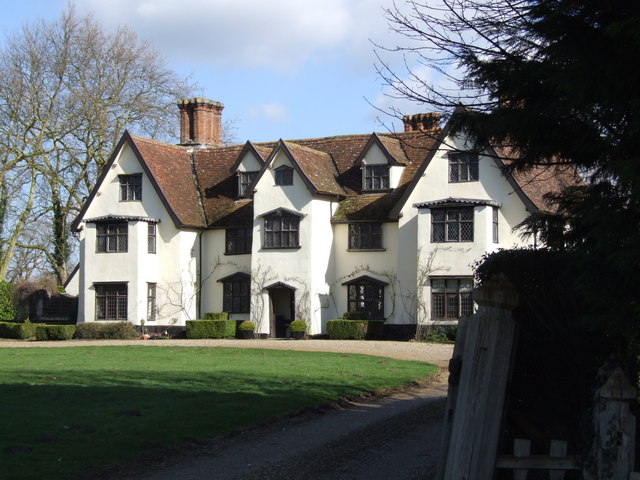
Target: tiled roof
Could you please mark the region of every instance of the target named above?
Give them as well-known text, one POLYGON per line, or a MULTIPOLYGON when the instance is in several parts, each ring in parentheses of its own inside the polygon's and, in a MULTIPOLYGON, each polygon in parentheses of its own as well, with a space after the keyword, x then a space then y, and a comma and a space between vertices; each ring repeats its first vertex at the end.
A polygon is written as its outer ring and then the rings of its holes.
POLYGON ((283 142, 315 190, 313 193, 334 195, 342 197, 345 196, 345 192, 336 181, 337 170, 329 154, 318 150, 288 142, 283 142))

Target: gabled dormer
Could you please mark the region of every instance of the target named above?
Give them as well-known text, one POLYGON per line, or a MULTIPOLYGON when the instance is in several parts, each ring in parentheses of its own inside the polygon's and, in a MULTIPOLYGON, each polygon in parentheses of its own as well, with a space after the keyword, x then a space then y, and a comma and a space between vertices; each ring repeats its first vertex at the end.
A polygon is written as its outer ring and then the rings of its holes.
POLYGON ((263 147, 256 147, 248 140, 238 156, 237 160, 231 168, 231 173, 235 174, 237 181, 237 198, 247 198, 251 196, 253 184, 259 172, 265 163, 265 159, 268 154, 268 150, 263 147))
POLYGON ((376 193, 390 191, 398 187, 403 172, 405 167, 409 161, 398 139, 387 137, 382 137, 374 133, 369 139, 366 145, 356 160, 355 165, 360 167, 362 172, 362 182, 361 189, 362 193, 376 193))

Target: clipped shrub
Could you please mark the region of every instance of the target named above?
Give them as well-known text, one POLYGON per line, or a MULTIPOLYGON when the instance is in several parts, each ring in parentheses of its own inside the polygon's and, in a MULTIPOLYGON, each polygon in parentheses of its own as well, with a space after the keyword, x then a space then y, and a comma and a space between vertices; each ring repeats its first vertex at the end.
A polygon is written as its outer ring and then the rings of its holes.
POLYGON ((229 319, 228 314, 227 312, 206 312, 204 316, 205 321, 206 320, 227 320, 229 319))
POLYGON ((330 339, 350 339, 361 340, 366 338, 369 321, 363 320, 330 319, 327 323, 327 329, 330 339))
POLYGON ((42 341, 51 340, 68 340, 72 338, 76 329, 76 325, 37 325, 35 331, 36 340, 42 341))
POLYGON ((76 325, 76 330, 74 336, 77 339, 136 339, 138 336, 135 326, 129 322, 95 323, 97 322, 85 322, 76 325))
POLYGON ((9 283, 5 281, 0 281, 0 322, 10 322, 15 320, 16 314, 13 299, 14 290, 13 286, 9 283))
POLYGON ((254 332, 256 328, 256 324, 252 321, 242 321, 239 325, 238 327, 240 331, 247 331, 254 332))
POLYGON ((27 318, 24 323, 6 322, 0 322, 0 338, 19 339, 24 339, 29 338, 34 336, 35 334, 36 325, 32 324, 27 318))
POLYGON ((307 324, 304 321, 300 320, 294 320, 290 325, 290 330, 293 332, 306 332, 307 328, 307 324))
POLYGON ((187 338, 191 339, 208 338, 233 338, 236 333, 236 322, 233 320, 212 320, 203 319, 199 320, 186 321, 186 330, 187 338))
POLYGON ((355 311, 353 312, 345 312, 343 315, 343 319, 348 320, 369 320, 370 316, 370 312, 364 311, 355 311))

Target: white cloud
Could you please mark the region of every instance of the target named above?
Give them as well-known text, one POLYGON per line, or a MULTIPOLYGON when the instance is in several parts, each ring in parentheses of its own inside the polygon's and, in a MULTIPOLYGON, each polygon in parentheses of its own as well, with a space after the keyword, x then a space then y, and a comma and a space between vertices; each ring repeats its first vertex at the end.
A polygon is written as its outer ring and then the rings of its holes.
POLYGON ((247 112, 246 117, 251 120, 261 119, 265 119, 270 122, 282 123, 288 120, 289 116, 288 108, 279 102, 273 102, 249 108, 247 112))
POLYGON ((268 68, 281 72, 296 72, 306 60, 347 55, 349 64, 357 67, 359 62, 372 63, 370 38, 380 38, 386 35, 387 27, 381 4, 390 5, 391 0, 268 0, 109 0, 85 0, 79 7, 86 10, 92 10, 101 21, 114 26, 125 23, 142 37, 149 39, 170 58, 228 66, 268 68))

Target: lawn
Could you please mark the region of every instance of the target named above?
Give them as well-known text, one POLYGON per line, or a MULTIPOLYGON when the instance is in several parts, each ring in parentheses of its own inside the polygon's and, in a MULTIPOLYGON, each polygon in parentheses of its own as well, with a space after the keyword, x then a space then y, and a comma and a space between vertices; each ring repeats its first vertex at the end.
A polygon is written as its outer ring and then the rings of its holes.
POLYGON ((363 355, 228 348, 168 347, 154 348, 129 346, 125 347, 10 348, 0 349, 0 470, 2 479, 70 478, 94 468, 128 460, 169 447, 184 445, 307 406, 319 404, 346 396, 395 386, 433 374, 438 368, 421 362, 410 362, 363 355))

